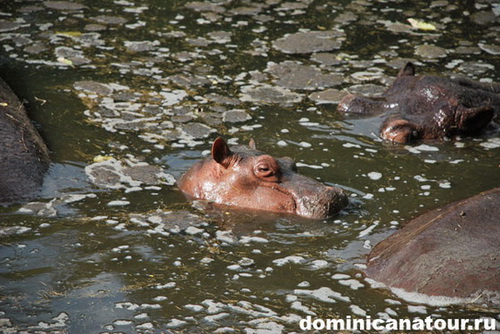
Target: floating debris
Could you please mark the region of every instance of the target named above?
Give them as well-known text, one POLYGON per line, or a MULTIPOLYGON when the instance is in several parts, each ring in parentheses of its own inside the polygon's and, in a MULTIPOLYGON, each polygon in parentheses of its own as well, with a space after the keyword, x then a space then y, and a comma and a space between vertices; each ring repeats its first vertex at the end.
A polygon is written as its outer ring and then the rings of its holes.
POLYGON ((245 102, 249 102, 269 104, 284 104, 297 103, 302 100, 302 94, 296 93, 288 89, 275 86, 267 85, 261 85, 257 86, 241 86, 241 100, 245 102))
POLYGON ((430 59, 443 58, 447 56, 448 52, 446 49, 433 45, 423 44, 425 45, 419 45, 415 46, 415 54, 421 57, 430 59))
POLYGON ((337 104, 348 94, 346 91, 330 88, 332 89, 325 89, 327 90, 311 93, 308 97, 309 99, 318 104, 337 104))
POLYGON ((343 78, 341 75, 332 73, 322 73, 321 70, 311 66, 307 66, 292 62, 286 62, 278 64, 268 64, 267 71, 277 78, 276 84, 282 87, 290 89, 315 90, 339 85, 343 83, 343 78))
POLYGON ((421 300, 389 299, 362 280, 363 258, 373 245, 417 213, 447 202, 451 190, 465 196, 489 184, 484 178, 497 172, 496 150, 500 146, 494 132, 475 139, 410 146, 391 145, 380 141, 376 134, 381 118, 345 118, 335 112, 336 105, 348 93, 375 97, 383 94, 404 62, 429 64, 421 72, 470 77, 486 83, 498 81, 498 5, 485 2, 464 8, 463 4, 440 0, 423 7, 389 1, 380 6, 373 2, 361 0, 342 5, 332 2, 266 0, 261 2, 115 0, 90 7, 82 1, 18 1, 1 8, 0 36, 3 59, 12 66, 5 74, 19 73, 16 86, 34 108, 36 117, 54 150, 53 175, 39 200, 2 209, 6 224, 0 231, 5 245, 1 259, 5 278, 11 277, 7 293, 0 300, 0 332, 67 332, 90 323, 85 319, 70 322, 82 308, 88 311, 98 331, 115 332, 196 331, 201 327, 210 333, 293 333, 303 316, 330 317, 332 303, 336 303, 335 316, 397 318, 413 312, 420 316, 467 318, 471 311, 463 308, 420 307, 421 300), (342 215, 321 221, 298 221, 290 217, 236 212, 212 207, 209 203, 187 202, 174 185, 175 180, 192 162, 209 155, 212 140, 221 134, 236 144, 254 137, 258 148, 284 156, 292 156, 305 173, 330 185, 343 184, 351 194, 351 205, 342 215), (71 173, 59 175, 59 164, 72 164, 71 173), (474 187, 462 176, 473 171, 474 187), (425 18, 412 26, 407 18, 425 18), (31 317, 23 318, 17 310, 22 308, 31 317), (459 175, 449 165, 458 165, 459 175))
POLYGON ((93 163, 85 167, 85 171, 92 183, 100 187, 112 189, 124 189, 136 187, 143 185, 172 185, 176 182, 172 176, 166 173, 158 166, 154 166, 144 162, 134 162, 130 160, 125 161, 125 164, 114 158, 93 163))
POLYGON ((46 1, 43 3, 47 8, 52 9, 54 9, 64 11, 79 11, 87 8, 86 6, 78 3, 67 1, 46 1))
POLYGON ((292 34, 287 34, 273 43, 274 48, 284 53, 291 54, 301 54, 335 50, 340 48, 345 38, 345 31, 338 29, 340 30, 316 31, 299 32, 292 34))
POLYGON ((0 33, 14 31, 18 29, 22 26, 22 23, 18 22, 2 20, 0 20, 0 33))
POLYGON ((417 20, 413 18, 410 18, 406 20, 411 24, 412 28, 420 30, 429 31, 433 31, 437 30, 436 26, 430 23, 425 22, 423 21, 417 20))
POLYGON ((367 174, 368 177, 373 180, 378 180, 382 178, 382 174, 378 172, 371 172, 367 174))

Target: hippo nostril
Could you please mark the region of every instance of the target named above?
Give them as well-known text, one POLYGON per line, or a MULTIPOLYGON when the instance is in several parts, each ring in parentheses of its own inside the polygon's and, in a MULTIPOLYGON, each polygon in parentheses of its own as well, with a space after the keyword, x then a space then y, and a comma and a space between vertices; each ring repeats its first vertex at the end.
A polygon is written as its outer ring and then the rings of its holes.
POLYGON ((419 135, 417 131, 415 130, 413 130, 410 135, 408 139, 408 141, 412 141, 417 140, 419 135))

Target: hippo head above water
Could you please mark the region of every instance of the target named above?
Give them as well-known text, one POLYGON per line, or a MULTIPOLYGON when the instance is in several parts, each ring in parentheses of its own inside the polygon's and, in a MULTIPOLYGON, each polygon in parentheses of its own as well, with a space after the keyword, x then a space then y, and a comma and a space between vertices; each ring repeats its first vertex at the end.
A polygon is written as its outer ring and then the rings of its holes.
POLYGON ((217 204, 232 206, 247 209, 260 210, 297 215, 308 218, 319 219, 326 218, 336 213, 346 206, 348 201, 344 192, 339 188, 327 186, 315 180, 297 173, 295 164, 291 158, 274 158, 255 149, 255 143, 251 141, 249 147, 235 147, 231 149, 223 139, 219 137, 213 143, 210 157, 192 166, 178 181, 179 188, 190 199, 208 200, 217 204))
POLYGON ((482 83, 463 78, 453 79, 438 76, 424 75, 416 76, 413 64, 407 63, 400 71, 391 87, 381 97, 371 98, 349 94, 340 102, 337 108, 340 112, 362 114, 379 114, 386 113, 387 118, 383 122, 380 128, 380 136, 385 140, 400 143, 405 143, 415 140, 441 140, 458 136, 468 136, 477 134, 486 128, 500 111, 500 84, 494 83, 482 83))

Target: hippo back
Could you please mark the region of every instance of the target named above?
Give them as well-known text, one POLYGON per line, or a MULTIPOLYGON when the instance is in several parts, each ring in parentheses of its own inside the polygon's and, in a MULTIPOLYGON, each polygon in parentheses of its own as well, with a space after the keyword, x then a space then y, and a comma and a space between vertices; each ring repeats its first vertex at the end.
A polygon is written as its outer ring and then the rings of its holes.
POLYGON ((49 166, 49 153, 47 148, 36 129, 28 117, 23 105, 10 88, 1 78, 0 80, 0 137, 2 142, 0 146, 0 205, 8 205, 28 200, 35 196, 43 181, 43 177, 49 166))
POLYGON ((403 297, 422 295, 458 298, 464 301, 480 303, 486 302, 500 307, 500 187, 467 199, 449 204, 442 208, 430 211, 414 219, 400 230, 375 246, 368 258, 366 273, 368 277, 384 284, 403 297))

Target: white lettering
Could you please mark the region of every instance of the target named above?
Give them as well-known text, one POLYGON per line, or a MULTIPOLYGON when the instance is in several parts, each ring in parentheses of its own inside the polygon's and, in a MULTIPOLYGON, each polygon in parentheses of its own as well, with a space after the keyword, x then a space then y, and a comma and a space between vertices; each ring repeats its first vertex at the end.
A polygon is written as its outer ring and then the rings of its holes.
POLYGON ((311 317, 310 315, 305 318, 306 319, 301 319, 299 322, 299 326, 301 330, 305 331, 307 330, 311 330, 311 317))
POLYGON ((320 330, 324 329, 325 327, 325 322, 321 319, 315 319, 312 324, 313 328, 313 329, 320 330))
POLYGON ((436 319, 434 322, 434 328, 432 329, 440 330, 444 330, 447 326, 447 322, 443 319, 436 319))
POLYGON ((372 328, 378 331, 382 331, 384 328, 384 320, 382 319, 374 319, 372 322, 372 328))
POLYGON ((343 319, 329 319, 326 326, 328 330, 333 330, 335 331, 340 330, 344 330, 345 326, 344 321, 343 319))
POLYGON ((429 316, 424 319, 419 318, 409 319, 408 318, 402 319, 371 319, 370 315, 365 318, 353 318, 347 315, 345 319, 331 318, 333 319, 322 319, 318 318, 314 319, 309 315, 299 321, 299 328, 304 331, 316 330, 319 331, 326 330, 335 332, 338 331, 369 331, 373 330, 378 331, 419 331, 426 330, 430 331, 434 330, 441 331, 476 331, 480 330, 491 331, 496 331, 496 320, 493 318, 467 319, 436 319, 429 316))
POLYGON ((400 319, 399 322, 399 328, 394 330, 407 330, 407 331, 411 330, 412 326, 411 325, 411 320, 409 319, 400 319))
POLYGON ((495 331, 496 329, 496 320, 493 318, 485 318, 481 319, 484 321, 484 329, 487 331, 495 331))

